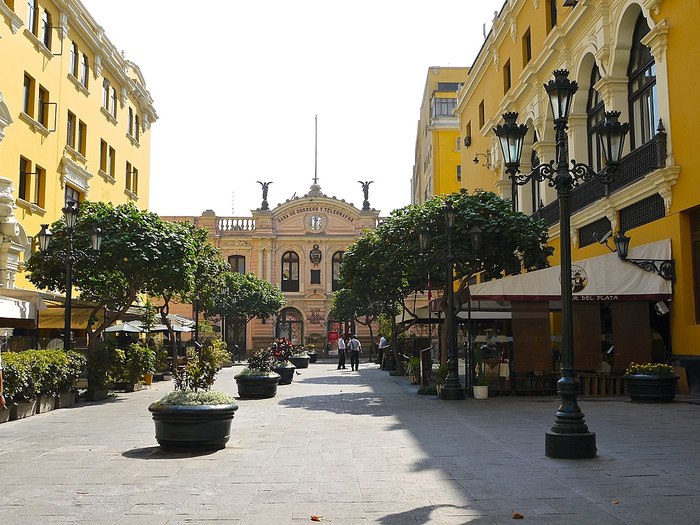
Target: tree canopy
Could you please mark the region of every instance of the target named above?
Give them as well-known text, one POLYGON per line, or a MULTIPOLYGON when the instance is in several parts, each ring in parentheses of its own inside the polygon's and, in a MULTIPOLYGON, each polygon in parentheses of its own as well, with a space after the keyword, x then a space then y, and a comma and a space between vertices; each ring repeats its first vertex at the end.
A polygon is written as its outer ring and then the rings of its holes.
POLYGON ((406 300, 413 293, 427 289, 428 273, 434 286, 444 287, 446 278, 445 263, 447 255, 448 238, 444 215, 445 202, 450 202, 456 213, 455 223, 451 235, 454 258, 454 277, 463 289, 471 277, 481 272, 483 280, 498 278, 524 269, 528 271, 548 266, 547 260, 553 250, 546 245, 547 231, 545 224, 519 212, 512 211, 511 203, 490 192, 478 191, 471 195, 464 189, 456 193, 434 197, 419 205, 410 205, 392 212, 390 216, 374 230, 367 230, 345 253, 341 267, 341 284, 354 296, 353 301, 358 304, 381 303, 388 312, 392 305, 399 305, 410 315, 414 315, 406 300), (425 254, 421 253, 418 238, 419 228, 427 228, 432 234, 432 245, 425 254), (477 251, 470 245, 469 233, 473 226, 479 226, 483 233, 482 247, 477 251))
POLYGON ((257 277, 251 273, 243 274, 235 272, 227 272, 224 276, 224 288, 220 291, 217 302, 211 307, 210 312, 225 316, 246 323, 255 318, 265 319, 278 312, 284 304, 284 295, 277 286, 257 277))

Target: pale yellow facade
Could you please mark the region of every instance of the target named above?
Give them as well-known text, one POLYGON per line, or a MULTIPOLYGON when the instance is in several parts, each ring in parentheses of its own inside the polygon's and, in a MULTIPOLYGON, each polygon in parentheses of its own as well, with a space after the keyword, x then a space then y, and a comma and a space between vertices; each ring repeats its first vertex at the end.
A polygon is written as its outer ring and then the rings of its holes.
MULTIPOLYGON (((79 0, 5 0, 0 3, 0 151, 0 226, 4 240, 0 248, 1 288, 32 289, 31 285, 21 273, 21 262, 29 255, 32 245, 31 239, 39 233, 41 225, 60 219, 66 201, 105 201, 117 204, 133 202, 141 209, 148 208, 150 159, 151 124, 158 118, 140 68, 122 55, 79 0)), ((9 317, 0 312, 0 318, 9 317)))
MULTIPOLYGON (((700 75, 697 59, 700 49, 696 34, 700 23, 699 3, 655 0, 582 0, 566 7, 562 0, 506 0, 468 74, 456 108, 461 136, 470 138, 471 146, 461 149, 462 166, 480 152, 489 158, 487 165, 472 165, 463 171, 462 185, 470 191, 481 188, 515 198, 517 209, 544 218, 549 225, 550 240, 555 250, 552 264, 559 264, 559 231, 556 191, 542 182, 519 186, 515 194, 504 170, 501 152, 492 128, 503 122, 501 115, 509 111, 519 112, 518 122, 528 125, 520 170, 527 173, 535 164, 555 159, 554 129, 549 102, 542 85, 553 78, 553 70, 566 68, 579 87, 573 101, 568 132, 570 158, 599 168, 597 148, 592 130, 603 111, 620 110, 620 121, 631 123, 618 179, 607 188, 575 190, 571 226, 574 262, 609 253, 599 241, 607 232, 626 231, 633 248, 669 238, 677 276, 671 300, 665 302, 671 313, 660 315, 651 301, 637 313, 650 318, 651 333, 661 332, 667 357, 687 370, 691 390, 700 391, 700 199, 696 131, 698 113, 694 102, 700 75)), ((649 278, 662 279, 651 272, 649 278)))
MULTIPOLYGON (((329 332, 355 331, 367 356, 371 343, 369 328, 359 323, 346 323, 341 327, 339 320, 331 319, 329 313, 332 306, 333 292, 339 289, 338 282, 340 262, 349 245, 359 238, 364 230, 376 228, 379 218, 379 211, 369 207, 369 201, 360 209, 345 200, 325 195, 318 184, 314 184, 305 196, 292 198, 269 209, 255 208, 248 217, 232 217, 218 216, 212 211, 205 211, 200 217, 166 216, 161 218, 170 221, 187 221, 207 230, 212 244, 221 250, 223 256, 231 265, 233 270, 245 273, 250 272, 280 288, 285 296, 285 304, 279 315, 267 320, 252 319, 246 327, 244 339, 236 342, 230 339, 232 330, 227 330, 229 345, 237 344, 248 353, 269 345, 275 337, 286 337, 296 344, 314 344, 320 353, 330 341, 332 352, 337 348, 335 341, 327 336, 329 332)), ((172 311, 192 317, 190 305, 173 306, 172 311)), ((374 338, 378 334, 374 326, 374 338)))
POLYGON ((429 67, 422 99, 416 137, 415 157, 411 187, 411 203, 420 204, 434 195, 452 193, 460 189, 462 166, 460 155, 461 143, 458 118, 452 113, 457 101, 457 91, 466 79, 468 69, 459 67, 429 67))

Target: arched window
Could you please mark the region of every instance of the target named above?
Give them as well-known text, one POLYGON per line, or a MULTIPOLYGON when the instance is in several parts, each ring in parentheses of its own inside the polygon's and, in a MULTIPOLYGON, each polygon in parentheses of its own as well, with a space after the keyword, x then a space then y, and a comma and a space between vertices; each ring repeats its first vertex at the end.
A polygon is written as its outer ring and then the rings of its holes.
POLYGON ((605 109, 604 102, 598 91, 593 87, 601 78, 598 66, 595 64, 592 69, 587 104, 587 127, 588 149, 588 158, 589 164, 595 171, 599 172, 601 168, 602 157, 596 131, 596 127, 604 118, 604 113, 605 109))
POLYGON ((343 251, 338 251, 333 254, 332 259, 332 291, 336 291, 340 289, 339 281, 340 273, 340 265, 341 265, 344 253, 343 251))
POLYGON ((299 256, 294 252, 290 251, 284 253, 282 259, 282 275, 281 290, 284 292, 299 292, 299 256))
POLYGON ((245 269, 245 257, 240 255, 232 255, 228 257, 228 261, 231 267, 231 271, 238 273, 245 274, 246 270, 245 269))
POLYGON ((640 14, 635 26, 628 70, 629 86, 629 100, 631 136, 631 148, 635 149, 652 139, 658 118, 657 107, 656 70, 654 58, 650 52, 650 48, 641 43, 642 38, 647 35, 650 30, 644 16, 640 14))

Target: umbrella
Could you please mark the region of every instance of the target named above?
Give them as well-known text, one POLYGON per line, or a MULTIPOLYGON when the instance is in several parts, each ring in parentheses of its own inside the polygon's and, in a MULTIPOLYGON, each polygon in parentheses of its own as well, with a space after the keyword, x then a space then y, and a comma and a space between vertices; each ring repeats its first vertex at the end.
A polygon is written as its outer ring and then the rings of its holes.
MULTIPOLYGON (((158 324, 154 325, 150 328, 150 332, 167 332, 168 330, 166 324, 158 324)), ((181 326, 173 323, 172 326, 173 332, 190 332, 193 330, 187 327, 181 326)))
POLYGON ((127 322, 123 323, 114 325, 107 328, 104 331, 108 333, 120 332, 135 333, 140 333, 144 331, 139 327, 134 325, 127 322))

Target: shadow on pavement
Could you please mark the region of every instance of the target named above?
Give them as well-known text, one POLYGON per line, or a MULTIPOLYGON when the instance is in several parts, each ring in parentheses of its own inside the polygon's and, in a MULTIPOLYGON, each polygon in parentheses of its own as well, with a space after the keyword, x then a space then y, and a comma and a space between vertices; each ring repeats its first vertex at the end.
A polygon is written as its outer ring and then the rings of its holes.
POLYGON ((386 402, 386 398, 380 394, 360 393, 340 393, 329 395, 314 395, 295 397, 280 400, 279 405, 315 411, 323 411, 341 414, 345 413, 352 414, 364 414, 379 417, 396 416, 396 407, 386 402))
MULTIPOLYGON (((432 513, 439 508, 446 508, 463 509, 459 506, 450 504, 441 504, 439 505, 423 506, 407 511, 391 514, 378 518, 377 523, 389 525, 395 525, 416 524, 423 525, 433 522, 432 513)), ((478 517, 469 515, 468 518, 475 518, 468 521, 469 524, 478 524, 480 521, 478 517)))
POLYGON ((157 446, 153 446, 149 447, 145 447, 132 449, 122 453, 122 456, 131 459, 160 460, 179 459, 206 456, 218 452, 217 450, 209 451, 200 451, 172 452, 166 451, 157 446))

